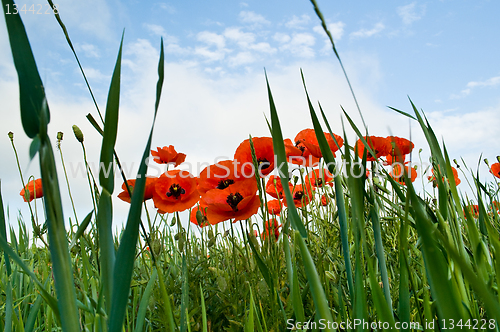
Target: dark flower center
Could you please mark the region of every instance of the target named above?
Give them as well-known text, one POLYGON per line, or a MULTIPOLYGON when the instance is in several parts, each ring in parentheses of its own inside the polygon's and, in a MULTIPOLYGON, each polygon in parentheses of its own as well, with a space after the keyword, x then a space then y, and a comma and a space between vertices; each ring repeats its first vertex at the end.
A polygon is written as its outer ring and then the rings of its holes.
POLYGON ((230 185, 235 183, 234 180, 230 179, 225 179, 227 180, 221 180, 218 184, 217 189, 221 189, 221 190, 226 188, 230 185))
POLYGON ((296 141, 295 146, 296 147, 302 152, 302 156, 305 150, 305 146, 301 144, 303 142, 299 141, 296 141))
POLYGON ((185 189, 184 189, 178 184, 172 184, 166 194, 167 197, 172 197, 172 195, 175 199, 179 199, 181 195, 181 194, 185 194, 185 189))
POLYGON ((293 199, 296 200, 301 200, 304 196, 304 192, 302 191, 297 191, 294 195, 293 199))
POLYGON ((320 186, 322 186, 322 179, 316 179, 315 181, 315 185, 319 187, 320 186))
POLYGON ((243 196, 239 193, 238 192, 234 194, 232 192, 231 194, 227 196, 227 200, 226 201, 231 208, 232 208, 234 212, 237 212, 238 210, 237 205, 243 200, 243 196))
POLYGON ((270 167, 271 163, 265 158, 259 158, 257 161, 259 168, 260 169, 268 169, 266 168, 270 167))

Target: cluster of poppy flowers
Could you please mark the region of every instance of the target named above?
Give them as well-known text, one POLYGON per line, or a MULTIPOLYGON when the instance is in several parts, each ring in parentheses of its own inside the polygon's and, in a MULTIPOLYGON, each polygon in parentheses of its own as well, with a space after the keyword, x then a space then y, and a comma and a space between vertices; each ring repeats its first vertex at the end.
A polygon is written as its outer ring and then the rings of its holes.
MULTIPOLYGON (((257 190, 257 184, 250 140, 246 139, 236 149, 233 160, 225 160, 208 166, 196 177, 186 171, 177 169, 168 170, 159 177, 147 177, 144 200, 152 199, 159 213, 173 213, 192 208, 190 220, 201 227, 231 219, 235 222, 247 219, 256 214, 261 205, 257 190)), ((382 157, 384 164, 392 166, 391 175, 395 180, 404 185, 403 171, 407 173, 413 183, 417 176, 415 168, 407 166, 406 157, 414 148, 414 144, 409 140, 394 136, 385 137, 367 136, 363 138, 371 148, 371 152, 366 149, 361 139, 356 142, 354 149, 359 156, 366 154, 366 161, 375 161, 382 157)), ((257 137, 252 139, 259 174, 261 178, 268 177, 264 191, 274 199, 267 201, 267 210, 274 218, 266 222, 266 231, 268 235, 280 226, 274 217, 280 214, 283 206, 288 206, 279 177, 272 175, 276 161, 273 148, 273 141, 271 137, 257 137)), ((318 167, 322 154, 315 133, 313 129, 305 129, 298 133, 293 142, 289 139, 284 140, 287 161, 296 165, 308 167, 318 167)), ((317 168, 308 173, 303 184, 289 184, 294 206, 303 207, 312 201, 316 189, 325 185, 332 185, 333 176, 326 170, 317 168)), ((186 160, 186 154, 176 152, 173 145, 150 151, 156 163, 178 166, 186 160)), ((41 178, 29 182, 20 194, 26 202, 43 196, 41 178)), ((343 140, 339 135, 324 133, 333 155, 343 146, 343 140)), ((125 182, 122 186, 123 191, 117 197, 130 203, 130 196, 125 182)), ((500 178, 500 163, 494 163, 489 170, 495 176, 500 178)), ((329 196, 321 195, 321 205, 329 204, 329 196)), ((127 180, 129 188, 133 192, 135 180, 127 180)), ((456 184, 460 183, 456 170, 452 167, 456 184)), ((432 176, 428 180, 436 182, 432 176)))
MULTIPOLYGON (((147 177, 144 200, 152 199, 159 213, 173 213, 192 208, 190 221, 202 227, 208 224, 215 224, 230 219, 234 221, 244 220, 256 214, 261 205, 257 190, 257 184, 250 140, 246 139, 236 149, 233 160, 225 160, 208 166, 196 177, 185 171, 175 169, 169 170, 157 178, 147 177)), ((267 202, 267 210, 274 218, 266 222, 266 233, 280 226, 274 217, 280 214, 283 207, 291 203, 286 200, 280 178, 271 174, 275 168, 276 161, 273 148, 273 141, 271 137, 257 137, 252 139, 259 176, 267 179, 265 190, 273 199, 267 202)), ((287 161, 298 166, 317 167, 322 155, 315 133, 313 129, 304 129, 296 135, 294 142, 289 139, 284 140, 287 161)), ((385 156, 388 164, 404 163, 405 156, 411 152, 414 146, 412 142, 403 138, 367 136, 366 140, 376 155, 368 153, 367 160, 372 161, 385 156)), ((313 199, 316 189, 325 185, 332 185, 333 176, 326 170, 315 168, 306 177, 303 184, 288 183, 295 207, 307 206, 313 199)), ((173 164, 175 168, 185 160, 185 155, 176 152, 172 145, 151 151, 155 162, 162 164, 173 164)), ((337 135, 324 134, 333 154, 343 146, 343 139, 337 135)), ((130 203, 130 197, 125 184, 122 185, 123 191, 117 196, 130 203)), ((392 172, 394 177, 404 183, 401 178, 402 170, 395 165, 392 172)), ((364 146, 359 139, 355 147, 358 154, 363 156, 364 146)), ((329 196, 321 195, 321 205, 329 204, 329 196)), ((416 174, 415 170, 406 166, 406 170, 414 180, 416 174)), ((133 189, 136 180, 128 180, 128 185, 133 189)))

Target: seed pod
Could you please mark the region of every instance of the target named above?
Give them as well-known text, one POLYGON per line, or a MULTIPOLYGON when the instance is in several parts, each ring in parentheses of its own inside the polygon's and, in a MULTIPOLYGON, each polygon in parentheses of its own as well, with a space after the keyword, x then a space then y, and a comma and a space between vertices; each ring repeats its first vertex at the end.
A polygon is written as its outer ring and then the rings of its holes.
POLYGON ((13 132, 9 132, 8 135, 11 141, 13 141, 14 133, 13 132))
POLYGON ((73 124, 72 128, 75 136, 77 140, 81 143, 83 143, 84 139, 83 133, 82 132, 78 126, 74 125, 73 124))

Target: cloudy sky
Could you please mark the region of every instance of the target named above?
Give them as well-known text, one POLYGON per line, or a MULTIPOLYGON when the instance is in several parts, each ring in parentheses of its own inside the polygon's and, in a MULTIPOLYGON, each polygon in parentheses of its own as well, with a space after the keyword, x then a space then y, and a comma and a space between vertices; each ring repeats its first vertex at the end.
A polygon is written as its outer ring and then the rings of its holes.
MULTIPOLYGON (((105 108, 108 89, 123 30, 124 42, 119 127, 116 150, 133 177, 146 142, 153 115, 160 37, 164 38, 166 58, 165 82, 152 146, 174 145, 179 152, 184 152, 195 176, 199 171, 197 164, 232 158, 236 147, 250 134, 255 137, 269 135, 265 119, 269 112, 264 73, 264 67, 267 72, 285 136, 293 139, 300 129, 312 127, 300 75, 302 67, 311 98, 316 103, 320 101, 336 134, 342 134, 340 105, 349 112, 358 125, 362 125, 342 72, 309 1, 232 1, 226 0, 170 2, 94 0, 86 1, 56 1, 61 18, 66 25, 101 110, 105 108)), ((392 134, 412 139, 425 158, 428 149, 417 125, 386 107, 390 106, 410 112, 409 96, 425 112, 438 137, 445 139, 451 158, 463 158, 474 170, 481 155, 492 162, 499 153, 500 103, 499 22, 500 2, 487 0, 396 1, 372 2, 359 0, 346 2, 318 0, 352 84, 371 134, 381 136, 392 134)), ((53 15, 45 14, 46 2, 18 1, 17 6, 24 22, 47 94, 52 117, 49 128, 54 144, 57 131, 65 133, 62 148, 80 218, 92 209, 85 177, 76 171, 82 160, 82 150, 72 133, 71 126, 77 124, 83 131, 89 160, 99 163, 100 137, 84 117, 89 113, 98 116, 75 60, 53 15)), ((29 163, 28 152, 30 141, 25 135, 20 122, 17 81, 3 16, 0 20, 0 109, 3 119, 0 123, 1 182, 4 204, 9 206, 10 223, 15 223, 19 210, 27 220, 28 210, 18 193, 22 187, 13 151, 7 133, 13 131, 24 177, 40 175, 37 160, 29 163)), ((125 219, 126 203, 115 201, 117 226, 125 219)), ((62 172, 59 178, 66 207, 69 203, 62 172)), ((350 141, 356 139, 351 129, 346 128, 350 141)), ((481 165, 482 179, 489 178, 485 168, 481 165)), ((122 181, 117 181, 116 194, 122 181)))

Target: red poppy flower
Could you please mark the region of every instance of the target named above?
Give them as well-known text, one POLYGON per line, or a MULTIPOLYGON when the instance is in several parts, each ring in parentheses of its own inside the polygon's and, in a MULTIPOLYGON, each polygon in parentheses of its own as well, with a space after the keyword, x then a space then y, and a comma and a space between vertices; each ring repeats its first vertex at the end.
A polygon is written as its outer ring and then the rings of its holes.
POLYGON ((316 167, 319 163, 319 158, 313 156, 307 148, 302 141, 303 135, 299 133, 296 138, 296 142, 295 144, 289 139, 284 139, 285 148, 288 162, 301 166, 310 167, 316 167))
POLYGON ((271 219, 266 221, 265 224, 265 230, 261 235, 262 240, 264 240, 273 233, 274 233, 275 241, 278 241, 279 235, 280 234, 279 229, 282 225, 278 223, 278 221, 274 218, 271 219))
POLYGON ((330 200, 329 196, 328 196, 325 194, 324 193, 321 197, 321 202, 322 206, 327 206, 329 204, 330 200))
POLYGON ((280 200, 276 199, 275 199, 267 202, 267 208, 269 213, 273 215, 279 215, 282 209, 282 204, 280 200))
MULTIPOLYGON (((479 206, 477 205, 472 204, 467 206, 466 205, 466 209, 469 209, 473 217, 477 218, 478 216, 479 218, 479 206)), ((464 216, 466 216, 465 211, 464 209, 464 216)))
MULTIPOLYGON (((313 192, 314 190, 310 185, 304 186, 301 184, 298 185, 295 185, 294 190, 293 188, 292 196, 294 203, 296 207, 302 207, 308 205, 311 201, 313 197, 313 192)), ((283 197, 283 202, 286 207, 288 207, 288 204, 286 200, 286 197, 283 197)))
POLYGON ((20 194, 23 198, 25 202, 30 202, 34 199, 43 197, 43 193, 42 180, 41 178, 38 179, 29 181, 27 185, 21 190, 20 194))
MULTIPOLYGON (((392 145, 388 139, 383 137, 369 136, 363 137, 374 152, 377 156, 373 157, 369 151, 367 151, 367 161, 375 161, 378 157, 386 156, 390 154, 392 149, 392 145)), ((365 147, 360 138, 355 145, 355 149, 359 157, 362 158, 365 147)))
POLYGON ((155 205, 160 211, 170 213, 183 211, 192 207, 195 203, 199 201, 200 196, 198 191, 196 178, 186 171, 176 170, 170 170, 160 176, 156 182, 153 197, 155 205))
MULTIPOLYGON (((224 189, 238 181, 246 179, 239 174, 239 166, 237 162, 233 160, 225 160, 209 166, 202 170, 198 178, 198 190, 202 196, 203 195, 210 190, 215 189, 224 189)), ((255 179, 254 177, 251 178, 255 179)))
MULTIPOLYGON (((266 184, 266 188, 265 189, 267 194, 268 194, 274 198, 278 199, 282 199, 284 195, 281 181, 279 177, 274 175, 271 175, 268 180, 266 184)), ((293 186, 289 183, 290 192, 292 189, 293 191, 293 186)))
MULTIPOLYGON (((397 182, 401 184, 405 185, 404 178, 404 173, 403 175, 401 164, 397 163, 396 165, 395 163, 390 173, 391 177, 397 182)), ((416 168, 405 166, 406 171, 409 176, 410 176, 411 182, 415 181, 417 177, 417 173, 415 169, 416 168)))
POLYGON ((260 206, 260 199, 258 195, 256 195, 257 189, 256 181, 252 179, 248 179, 246 180, 240 181, 224 189, 220 190, 214 189, 207 192, 201 199, 201 205, 206 204, 207 206, 207 217, 210 223, 215 224, 230 219, 234 218, 235 221, 248 219, 257 212, 260 206))
MULTIPOLYGON (((451 167, 454 176, 455 184, 458 186, 461 182, 461 181, 458 177, 458 173, 456 169, 453 167, 451 167)), ((433 182, 435 187, 437 186, 437 182, 435 177, 434 174, 434 169, 431 170, 433 175, 428 177, 429 181, 431 181, 433 182)))
POLYGON ((310 184, 314 187, 322 187, 324 183, 325 184, 331 182, 333 178, 331 173, 327 170, 323 169, 321 173, 319 169, 315 169, 312 171, 306 176, 305 181, 306 184, 310 184))
POLYGON ((185 161, 186 155, 182 153, 177 153, 173 145, 167 146, 162 147, 164 148, 157 147, 157 151, 151 150, 151 153, 154 158, 155 162, 162 164, 175 164, 174 167, 178 166, 185 161))
POLYGON ((405 155, 409 154, 413 150, 414 146, 412 142, 407 139, 395 136, 388 136, 387 138, 391 144, 391 150, 387 157, 387 161, 391 164, 395 162, 399 162, 404 163, 405 155))
MULTIPOLYGON (((274 163, 274 157, 273 142, 271 137, 256 137, 252 139, 258 166, 258 171, 260 176, 263 177, 272 172, 275 166, 274 163)), ((234 158, 241 166, 242 176, 248 178, 255 176, 251 150, 249 139, 247 139, 240 144, 235 153, 234 158)))
POLYGON ((200 204, 198 204, 191 210, 190 217, 190 221, 194 224, 199 226, 200 227, 204 227, 208 225, 209 223, 207 215, 207 207, 200 204))
POLYGON ((492 201, 492 206, 498 211, 500 208, 500 203, 496 201, 492 201))
MULTIPOLYGON (((320 159, 322 156, 321 150, 314 130, 312 129, 304 129, 298 134, 295 140, 297 142, 301 142, 305 145, 312 155, 320 159)), ((336 151, 343 146, 343 140, 339 135, 334 134, 335 140, 331 137, 330 133, 325 132, 324 134, 331 150, 334 156, 336 151), (335 139, 337 142, 336 144, 335 139)))
POLYGON ((500 163, 496 163, 492 164, 490 169, 490 173, 492 173, 495 177, 500 178, 500 163))
MULTIPOLYGON (((153 194, 155 190, 155 185, 158 178, 154 177, 149 177, 149 175, 146 179, 146 183, 144 197, 143 201, 145 201, 153 198, 153 194)), ((124 201, 129 203, 131 202, 131 198, 127 190, 126 185, 124 182, 122 185, 122 190, 123 190, 119 195, 118 193, 118 198, 119 198, 124 201)), ((132 194, 135 186, 136 179, 130 179, 132 180, 127 180, 127 182, 129 186, 132 194)))

